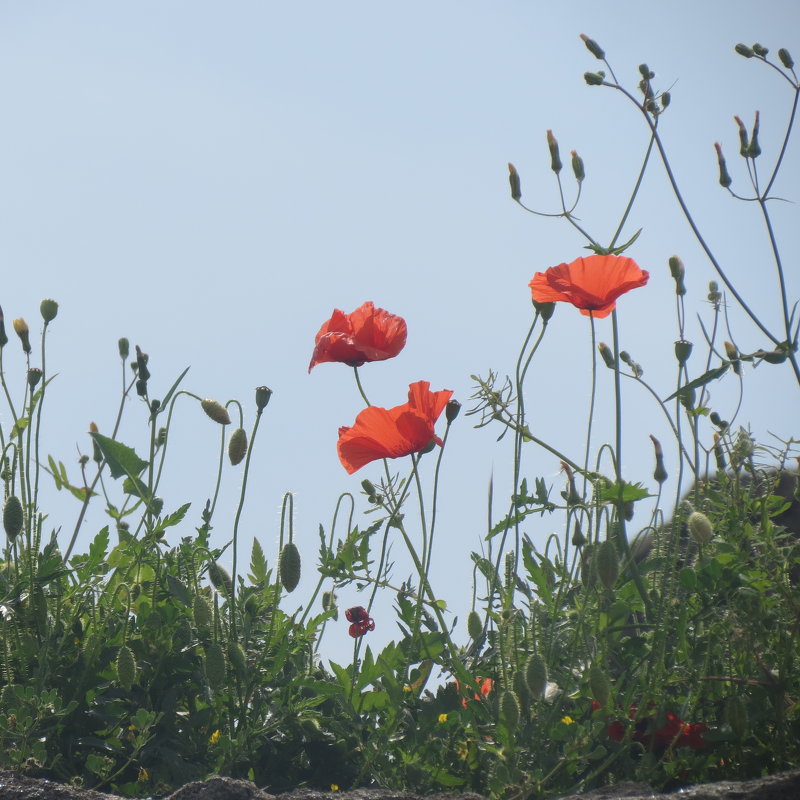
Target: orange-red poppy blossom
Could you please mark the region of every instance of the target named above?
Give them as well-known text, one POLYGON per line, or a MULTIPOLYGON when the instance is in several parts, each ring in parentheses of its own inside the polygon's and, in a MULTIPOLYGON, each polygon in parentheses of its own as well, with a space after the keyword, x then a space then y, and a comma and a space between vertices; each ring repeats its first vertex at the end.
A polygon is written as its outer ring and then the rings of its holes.
POLYGON ((315 345, 308 371, 321 362, 339 362, 356 367, 368 362, 385 360, 396 356, 405 346, 407 335, 407 327, 404 319, 381 308, 376 308, 372 302, 366 302, 349 315, 336 308, 330 319, 322 325, 315 339, 315 345))
POLYGON ((580 257, 569 264, 563 263, 548 269, 543 273, 537 272, 529 283, 534 301, 542 303, 549 302, 568 302, 580 309, 582 314, 599 318, 607 317, 614 309, 616 298, 634 288, 644 286, 649 278, 649 273, 638 266, 634 260, 628 257, 609 255, 594 255, 586 257, 580 257))
POLYGON ((359 413, 352 427, 340 427, 337 448, 340 461, 350 475, 371 461, 385 458, 397 458, 425 450, 432 442, 441 446, 442 440, 434 434, 434 425, 452 395, 450 390, 431 392, 427 381, 419 381, 409 386, 408 402, 390 409, 370 406, 359 413))

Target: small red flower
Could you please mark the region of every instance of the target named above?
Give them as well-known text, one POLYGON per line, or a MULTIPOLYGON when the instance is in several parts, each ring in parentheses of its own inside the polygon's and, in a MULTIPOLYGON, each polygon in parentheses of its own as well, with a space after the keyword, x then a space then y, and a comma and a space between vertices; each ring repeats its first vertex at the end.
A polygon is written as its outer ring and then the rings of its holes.
MULTIPOLYGON (((493 681, 489 678, 477 678, 477 682, 479 687, 479 693, 474 693, 474 699, 479 702, 482 698, 486 698, 490 693, 493 687, 493 681)), ((467 699, 462 697, 462 705, 465 709, 467 706, 467 699)), ((460 692, 460 685, 458 680, 455 680, 456 690, 460 692)))
POLYGON ((543 273, 537 272, 529 284, 534 302, 568 302, 580 309, 582 314, 599 318, 607 317, 614 309, 616 299, 631 289, 644 286, 649 278, 649 273, 641 269, 632 258, 610 255, 594 255, 579 258, 569 264, 563 263, 548 269, 543 273))
POLYGON ((371 461, 383 458, 397 458, 424 450, 433 442, 441 446, 443 441, 435 435, 434 425, 453 393, 449 390, 431 392, 427 381, 419 381, 409 386, 408 403, 389 409, 371 406, 358 413, 353 427, 340 427, 337 449, 341 463, 350 475, 371 461))
POLYGON ((349 635, 354 638, 360 637, 375 629, 375 624, 373 618, 369 617, 365 608, 359 606, 350 608, 345 611, 345 615, 347 620, 352 623, 349 627, 349 635))
MULTIPOLYGON (((654 749, 662 751, 668 747, 689 747, 696 750, 704 749, 707 744, 701 735, 708 730, 707 726, 699 723, 685 723, 674 713, 666 712, 666 724, 652 732, 653 717, 644 717, 636 721, 631 738, 633 742, 639 742, 648 750, 654 749)), ((625 725, 620 719, 610 723, 607 727, 607 734, 613 741, 620 742, 625 738, 625 725)), ((634 720, 636 716, 637 708, 634 704, 630 709, 629 719, 634 720)), ((591 710, 596 711, 601 707, 593 700, 591 710)))
POLYGON ((319 363, 330 362, 339 362, 354 366, 360 366, 367 362, 384 360, 396 356, 405 346, 407 334, 407 327, 403 318, 376 307, 372 302, 367 302, 348 315, 336 308, 329 320, 323 324, 315 338, 315 346, 309 367, 309 371, 319 363))

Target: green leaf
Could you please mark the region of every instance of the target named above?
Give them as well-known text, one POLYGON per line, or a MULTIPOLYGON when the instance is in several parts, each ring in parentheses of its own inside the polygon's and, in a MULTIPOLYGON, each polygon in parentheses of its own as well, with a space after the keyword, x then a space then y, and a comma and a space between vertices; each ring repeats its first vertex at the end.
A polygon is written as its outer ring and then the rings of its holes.
POLYGON ((652 495, 640 483, 632 484, 623 481, 622 484, 614 483, 605 483, 599 486, 597 495, 600 502, 631 502, 640 500, 652 495))
POLYGON ((152 496, 150 491, 146 484, 139 478, 130 476, 125 478, 123 485, 123 490, 126 494, 130 494, 147 502, 152 496))
POLYGON ((136 477, 148 466, 148 462, 140 459, 133 449, 123 444, 98 433, 91 433, 109 467, 112 477, 116 479, 124 476, 136 477))
POLYGON ((161 401, 161 403, 159 411, 163 410, 168 404, 177 388, 191 367, 187 367, 180 375, 169 390, 166 395, 161 401))
POLYGON ((254 537, 251 555, 250 569, 251 573, 248 577, 252 584, 266 582, 267 570, 267 562, 262 548, 258 540, 254 537))
POLYGON ((709 370, 701 376, 691 381, 683 386, 671 395, 664 399, 664 403, 676 398, 682 398, 689 397, 694 390, 703 386, 721 377, 728 369, 731 363, 725 362, 719 367, 709 370))
POLYGON ((179 524, 184 518, 192 503, 186 503, 174 512, 162 518, 152 532, 156 536, 168 528, 179 524))
POLYGON ((166 578, 170 593, 173 597, 181 602, 187 607, 192 605, 193 598, 185 584, 170 574, 166 572, 166 578))

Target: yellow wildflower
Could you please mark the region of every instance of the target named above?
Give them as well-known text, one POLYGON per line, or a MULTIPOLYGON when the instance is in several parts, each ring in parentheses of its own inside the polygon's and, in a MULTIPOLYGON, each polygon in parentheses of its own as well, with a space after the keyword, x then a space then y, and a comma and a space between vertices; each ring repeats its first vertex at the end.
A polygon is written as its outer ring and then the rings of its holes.
POLYGON ((213 745, 217 744, 219 740, 221 735, 221 731, 217 728, 211 735, 209 739, 209 743, 213 745))
POLYGON ((339 788, 338 784, 333 783, 330 787, 331 791, 335 792, 339 790, 339 788))
POLYGON ((566 725, 569 725, 574 724, 574 720, 571 716, 567 715, 561 718, 561 722, 566 725))
POLYGON ((444 723, 446 722, 448 718, 448 714, 446 713, 440 713, 438 717, 438 722, 440 723, 444 723))

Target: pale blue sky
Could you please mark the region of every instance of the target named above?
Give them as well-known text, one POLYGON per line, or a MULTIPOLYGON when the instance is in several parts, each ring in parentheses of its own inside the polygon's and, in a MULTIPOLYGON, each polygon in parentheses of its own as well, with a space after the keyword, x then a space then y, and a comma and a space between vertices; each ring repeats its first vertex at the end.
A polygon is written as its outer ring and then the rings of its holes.
MULTIPOLYGON (((470 373, 510 372, 530 320, 529 281, 534 272, 581 255, 584 243, 566 223, 528 216, 509 199, 506 161, 520 169, 525 202, 545 210, 558 210, 544 132, 554 129, 566 164, 571 148, 581 153, 588 172, 578 216, 600 240, 610 239, 647 144, 643 122, 620 95, 584 85, 583 72, 600 67, 577 37, 584 32, 602 44, 619 78, 635 88, 638 64, 646 60, 674 100, 660 127, 686 196, 709 240, 753 305, 769 315, 777 299, 763 226, 752 206, 733 202, 718 186, 713 141, 722 141, 737 190, 747 191, 732 114, 748 122, 760 108, 763 163, 771 163, 788 115, 792 92, 769 69, 733 54, 736 41, 788 48, 800 61, 800 12, 795 2, 678 2, 650 8, 635 4, 448 1, 433 3, 213 2, 41 2, 0 4, 0 251, 5 279, 0 299, 7 321, 22 315, 38 331, 38 302, 48 295, 62 304, 49 341, 48 370, 60 373, 49 390, 44 449, 66 463, 77 478, 76 444, 86 453, 89 421, 108 431, 113 423, 119 382, 116 340, 123 335, 150 354, 151 396, 161 396, 184 367, 192 365, 184 386, 202 396, 242 399, 252 420, 254 386, 267 383, 275 392, 259 436, 242 530, 244 564, 253 535, 274 552, 281 495, 295 490, 299 544, 306 558, 298 603, 308 596, 318 523, 328 526, 336 496, 379 474, 378 465, 348 477, 335 456, 336 429, 352 422, 360 406, 348 368, 329 364, 306 373, 315 333, 334 307, 350 311, 367 299, 407 318, 409 344, 397 359, 363 368, 364 385, 376 405, 403 403, 409 382, 425 379, 469 405, 470 373)), ((677 252, 687 264, 689 338, 701 343, 694 315, 702 311, 711 271, 667 191, 662 168, 654 163, 628 227, 645 229, 630 254, 652 275, 650 283, 619 302, 622 341, 664 397, 673 390, 674 304, 666 258, 677 252)), ((487 482, 495 469, 498 509, 507 491, 508 452, 493 428, 477 431, 462 416, 453 430, 445 465, 433 583, 463 619, 470 573, 469 554, 485 531, 487 482)), ((563 306, 531 372, 531 428, 579 461, 589 392, 588 320, 563 306)), ((188 535, 213 484, 217 429, 185 401, 175 422, 171 468, 162 492, 170 509, 192 498, 188 535)), ((746 373, 746 400, 738 421, 786 436, 796 434, 796 391, 787 369, 764 367, 746 373)), ((626 472, 631 480, 651 481, 650 432, 662 438, 669 465, 675 451, 659 411, 632 385, 626 387, 626 472)), ((793 201, 771 207, 782 238, 791 299, 799 294, 797 225, 798 147, 794 141, 774 193, 793 201)), ((228 539, 240 472, 229 470, 216 526, 217 542, 228 539)), ((611 373, 601 372, 596 443, 610 435, 611 373)), ((122 439, 144 450, 144 410, 131 400, 122 439)), ((531 448, 526 473, 558 481, 558 460, 531 448)), ((55 499, 49 523, 70 532, 78 507, 62 494, 55 499)), ((744 351, 766 344, 733 307, 730 322, 744 351)), ((733 383, 713 388, 715 405, 727 417, 736 403, 733 383)), ((351 648, 344 629, 329 637, 330 652, 345 661, 351 648)), ((525 529, 538 541, 563 523, 556 515, 525 529)), ((372 646, 396 635, 382 611, 372 646)), ((105 521, 99 508, 86 520, 84 544, 105 521)), ((22 363, 13 340, 4 359, 9 372, 22 363)), ((340 597, 344 607, 364 601, 350 590, 340 597)), ((610 340, 610 321, 598 322, 598 338, 610 340)))

